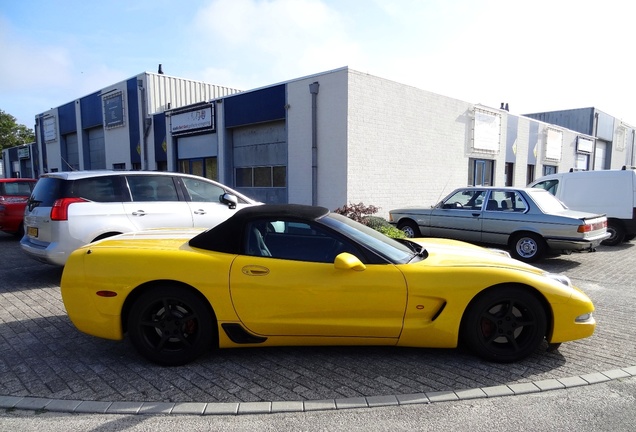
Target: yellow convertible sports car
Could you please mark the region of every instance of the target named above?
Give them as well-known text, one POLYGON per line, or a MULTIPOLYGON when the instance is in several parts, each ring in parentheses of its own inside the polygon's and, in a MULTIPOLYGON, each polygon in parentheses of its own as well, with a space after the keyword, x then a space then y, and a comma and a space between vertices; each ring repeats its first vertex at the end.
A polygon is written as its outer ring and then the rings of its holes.
POLYGON ((64 269, 61 285, 62 297, 69 317, 80 331, 99 337, 121 341, 126 333, 139 353, 151 361, 165 365, 180 365, 194 360, 212 348, 295 345, 374 345, 453 348, 461 343, 485 359, 502 362, 517 361, 535 352, 546 339, 551 349, 563 342, 588 337, 594 333, 593 302, 564 276, 551 274, 511 258, 506 252, 486 249, 458 241, 439 239, 415 239, 395 240, 325 208, 290 204, 254 206, 240 210, 231 218, 212 229, 163 229, 124 234, 84 246, 71 254, 64 269))

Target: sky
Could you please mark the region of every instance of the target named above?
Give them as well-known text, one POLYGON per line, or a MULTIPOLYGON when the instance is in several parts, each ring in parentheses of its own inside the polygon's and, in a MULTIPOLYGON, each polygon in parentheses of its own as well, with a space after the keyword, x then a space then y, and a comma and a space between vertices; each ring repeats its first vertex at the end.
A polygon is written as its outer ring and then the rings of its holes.
POLYGON ((636 127, 634 55, 636 3, 616 0, 190 0, 118 0, 100 1, 74 0, 0 0, 0 109, 16 118, 17 122, 33 128, 35 115, 72 101, 143 72, 156 72, 160 63, 165 74, 242 90, 249 90, 347 66, 352 69, 467 102, 498 108, 508 102, 510 112, 517 115, 556 110, 593 107, 636 127))

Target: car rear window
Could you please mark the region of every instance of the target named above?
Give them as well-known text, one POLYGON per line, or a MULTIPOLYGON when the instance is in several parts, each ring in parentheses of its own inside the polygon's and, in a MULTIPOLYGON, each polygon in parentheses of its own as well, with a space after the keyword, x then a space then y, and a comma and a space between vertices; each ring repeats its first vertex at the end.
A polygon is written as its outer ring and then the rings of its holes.
POLYGON ((120 176, 103 176, 70 181, 52 177, 43 177, 39 179, 31 195, 31 202, 43 207, 51 207, 57 199, 73 197, 83 198, 91 201, 100 202, 116 202, 129 201, 128 195, 123 192, 122 181, 120 176))
POLYGON ((15 181, 17 182, 4 182, 0 183, 0 195, 5 196, 31 196, 32 182, 15 181))
POLYGON ((564 204, 551 194, 545 190, 540 188, 532 189, 529 190, 528 194, 532 197, 534 201, 544 213, 556 213, 564 210, 568 208, 564 204))
POLYGON ((55 201, 61 197, 61 192, 63 181, 62 179, 42 177, 38 181, 31 195, 30 202, 35 203, 39 206, 46 207, 51 207, 55 201))

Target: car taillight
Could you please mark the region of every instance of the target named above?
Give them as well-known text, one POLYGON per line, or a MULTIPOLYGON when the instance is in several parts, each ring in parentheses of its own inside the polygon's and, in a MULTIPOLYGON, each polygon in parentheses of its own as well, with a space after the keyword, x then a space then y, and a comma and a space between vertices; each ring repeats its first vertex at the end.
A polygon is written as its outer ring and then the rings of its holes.
POLYGON ((51 220, 58 221, 64 221, 68 219, 68 208, 71 204, 81 202, 87 202, 87 200, 80 198, 63 198, 55 201, 52 207, 51 212, 51 220))
POLYGON ((584 233, 593 231, 608 227, 607 226, 607 221, 605 220, 601 222, 596 222, 591 224, 587 224, 579 225, 577 232, 582 233, 584 233))

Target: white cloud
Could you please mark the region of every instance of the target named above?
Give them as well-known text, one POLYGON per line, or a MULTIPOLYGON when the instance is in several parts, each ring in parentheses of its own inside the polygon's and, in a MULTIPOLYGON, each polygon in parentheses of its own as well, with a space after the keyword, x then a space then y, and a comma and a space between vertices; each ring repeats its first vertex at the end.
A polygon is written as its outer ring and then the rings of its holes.
POLYGON ((199 11, 195 20, 195 27, 197 46, 196 51, 209 58, 211 64, 223 65, 234 72, 234 81, 242 81, 259 86, 346 65, 362 56, 359 44, 350 38, 342 17, 323 2, 315 0, 276 0, 272 1, 250 0, 215 0, 199 11))

